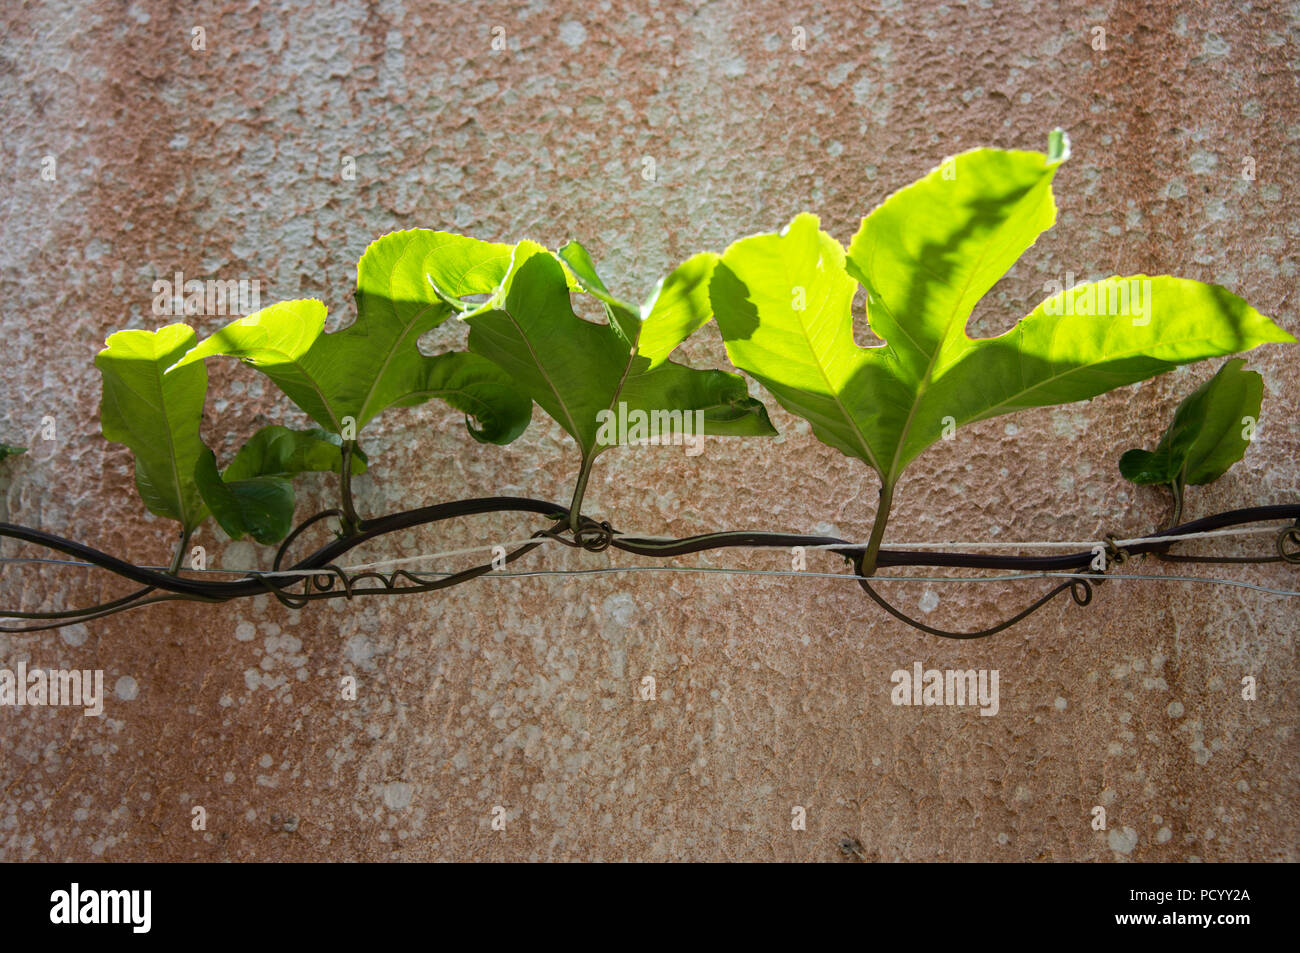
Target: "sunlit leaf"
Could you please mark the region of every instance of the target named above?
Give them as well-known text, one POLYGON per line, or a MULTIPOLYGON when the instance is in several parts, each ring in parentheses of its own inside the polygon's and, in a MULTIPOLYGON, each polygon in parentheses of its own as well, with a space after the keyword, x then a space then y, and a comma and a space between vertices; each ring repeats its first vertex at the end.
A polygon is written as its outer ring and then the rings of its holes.
POLYGON ((177 521, 189 533, 201 523, 208 511, 195 480, 195 471, 207 450, 199 433, 208 378, 202 364, 172 367, 195 344, 195 331, 182 324, 172 324, 157 331, 127 330, 112 334, 94 360, 103 377, 101 420, 102 432, 108 440, 126 445, 135 456, 135 484, 147 508, 157 515, 177 521))
POLYGON ((700 255, 683 265, 684 274, 670 276, 653 299, 634 313, 626 303, 614 298, 597 278, 589 256, 574 242, 564 251, 580 282, 623 316, 604 326, 580 319, 572 310, 568 282, 559 261, 540 245, 526 241, 518 244, 510 271, 490 301, 461 315, 471 326, 470 348, 499 364, 577 441, 586 460, 615 443, 601 437, 601 424, 624 403, 629 411, 679 413, 666 436, 683 430, 683 414, 701 411, 705 433, 723 435, 767 435, 773 432, 762 404, 749 397, 743 379, 723 371, 691 369, 666 359, 684 337, 708 319, 707 302, 699 292, 700 274, 712 262, 700 255), (655 345, 651 356, 639 352, 640 337, 648 330, 655 345))
POLYGON ((978 150, 964 154, 889 199, 865 220, 847 255, 811 214, 799 215, 782 234, 744 238, 727 249, 711 283, 713 307, 733 364, 757 378, 790 411, 809 420, 818 439, 870 464, 891 489, 906 466, 948 428, 1022 409, 1084 400, 1194 361, 1293 338, 1239 298, 1217 286, 1164 276, 1117 278, 1066 290, 1042 303, 1008 332, 995 338, 971 339, 965 331, 974 305, 1055 218, 1050 185, 1056 166, 1040 153, 978 150), (854 342, 850 306, 860 281, 869 290, 869 324, 886 345, 862 349, 854 342), (1123 313, 1099 313, 1098 302, 1121 301, 1123 313))
POLYGON ((358 266, 357 319, 352 325, 333 333, 323 333, 326 305, 314 299, 287 300, 237 320, 212 335, 185 357, 182 366, 219 354, 236 357, 266 373, 295 404, 331 433, 344 434, 349 418, 358 430, 387 408, 415 406, 436 396, 478 421, 478 427, 467 421, 471 433, 481 442, 508 443, 527 429, 532 403, 499 368, 475 354, 457 351, 426 357, 416 345, 420 337, 446 320, 453 310, 435 289, 435 284, 457 296, 492 292, 505 274, 512 249, 451 234, 418 229, 389 234, 369 245, 358 266))
POLYGON ((641 332, 641 316, 638 306, 615 297, 606 287, 596 271, 595 265, 587 249, 578 241, 570 241, 558 250, 557 254, 572 275, 578 288, 592 295, 602 302, 610 325, 630 347, 635 347, 641 332))

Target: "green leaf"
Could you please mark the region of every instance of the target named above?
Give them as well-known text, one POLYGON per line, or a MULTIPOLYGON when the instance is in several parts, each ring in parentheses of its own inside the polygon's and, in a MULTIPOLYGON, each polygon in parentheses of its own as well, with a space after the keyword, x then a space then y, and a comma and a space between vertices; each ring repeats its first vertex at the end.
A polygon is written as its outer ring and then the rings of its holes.
POLYGON ((637 349, 638 355, 647 359, 652 369, 665 362, 676 347, 710 320, 713 315, 709 294, 709 283, 720 256, 710 252, 696 254, 685 261, 660 282, 651 298, 641 309, 644 315, 637 349))
POLYGON ((575 278, 578 288, 594 295, 604 304, 609 323, 638 355, 649 361, 649 368, 658 367, 687 338, 711 319, 712 312, 708 294, 709 281, 719 256, 710 252, 699 253, 681 264, 668 276, 660 281, 651 297, 639 308, 614 296, 599 277, 589 253, 578 241, 570 241, 557 252, 558 256, 575 278))
POLYGON ((567 266, 579 289, 591 294, 602 302, 610 325, 630 347, 634 347, 640 333, 641 316, 637 307, 614 296, 606 287, 596 272, 594 263, 587 249, 577 241, 571 241, 557 251, 557 257, 567 266))
POLYGON ((472 436, 483 442, 508 443, 520 435, 530 422, 531 402, 499 368, 475 354, 451 352, 431 357, 421 354, 416 344, 421 335, 441 324, 453 310, 435 288, 445 289, 457 297, 491 293, 504 276, 510 260, 511 246, 496 245, 446 233, 418 229, 389 234, 369 245, 358 266, 357 319, 352 325, 334 333, 323 333, 326 306, 313 298, 282 302, 230 323, 185 356, 182 366, 219 354, 235 357, 267 374, 300 408, 329 431, 343 435, 346 417, 353 419, 357 432, 378 414, 391 407, 411 407, 437 397, 478 420, 478 428, 466 420, 472 436))
POLYGON ((683 432, 685 412, 702 411, 705 433, 732 435, 769 435, 774 433, 762 404, 749 397, 742 378, 722 371, 691 369, 666 359, 688 334, 707 319, 707 304, 699 290, 707 260, 696 256, 672 274, 650 303, 636 311, 610 294, 596 275, 588 255, 575 242, 565 247, 566 258, 581 284, 615 310, 627 313, 604 326, 580 319, 572 310, 566 274, 559 261, 539 245, 524 240, 516 248, 510 271, 489 302, 460 315, 471 325, 470 348, 497 363, 533 397, 579 444, 585 462, 617 442, 603 426, 620 413, 619 402, 626 404, 626 413, 680 412, 675 418, 659 417, 667 429, 661 436, 683 432), (639 353, 640 335, 649 332, 655 347, 651 355, 639 353))
POLYGON ((12 456, 27 452, 27 448, 10 445, 4 443, 0 443, 0 462, 12 456))
POLYGON ((277 476, 263 476, 227 481, 217 470, 215 458, 211 450, 204 447, 204 454, 195 471, 195 479, 212 513, 227 534, 233 539, 240 539, 246 534, 265 544, 273 544, 283 539, 291 531, 294 508, 294 493, 289 479, 277 476))
POLYGON ((299 299, 275 304, 234 321, 207 338, 183 357, 176 369, 194 364, 214 355, 232 356, 266 373, 289 398, 312 418, 337 433, 342 429, 343 406, 334 386, 338 372, 316 356, 309 356, 322 331, 327 312, 324 303, 314 299, 299 299))
MULTIPOLYGON (((291 478, 302 472, 341 472, 343 439, 323 429, 297 431, 278 425, 270 425, 261 429, 243 445, 229 465, 218 475, 215 458, 209 451, 196 470, 196 479, 206 502, 217 520, 233 540, 248 534, 264 544, 278 543, 291 530, 295 504, 291 478)), ((352 452, 351 471, 355 475, 365 472, 367 465, 365 454, 358 447, 352 452)))
POLYGON ((124 444, 135 454, 135 484, 147 508, 157 515, 178 521, 188 534, 202 522, 208 511, 196 483, 195 472, 206 450, 199 433, 208 376, 202 365, 172 367, 195 344, 196 332, 182 324, 172 324, 157 331, 127 330, 112 334, 94 360, 103 377, 101 423, 104 436, 111 441, 124 444))
POLYGON ((1153 451, 1132 448, 1121 456, 1119 467, 1124 478, 1138 484, 1178 484, 1203 485, 1215 481, 1243 456, 1250 442, 1243 433, 1253 430, 1261 411, 1263 384, 1261 374, 1244 369, 1244 359, 1234 359, 1225 363, 1216 374, 1181 402, 1169 427, 1153 451))
POLYGON ((961 155, 890 198, 865 219, 847 254, 812 215, 799 215, 782 234, 747 237, 728 247, 711 283, 713 307, 733 364, 760 380, 789 411, 810 420, 816 437, 875 468, 887 494, 909 462, 952 427, 1025 408, 1079 401, 1157 375, 1178 365, 1293 338, 1240 299, 1217 286, 1168 277, 1115 278, 1061 292, 1044 302, 1003 336, 973 340, 965 332, 973 307, 1056 216, 1049 185, 1057 165, 1041 153, 976 150, 961 155), (854 343, 850 307, 860 280, 869 293, 869 321, 886 345, 861 349, 854 343))
MULTIPOLYGON (((338 435, 322 429, 294 430, 278 425, 270 425, 259 430, 244 444, 222 474, 226 481, 247 479, 262 476, 276 476, 291 477, 302 472, 340 472, 342 440, 338 435)), ((368 460, 359 448, 353 453, 351 469, 353 475, 364 474, 368 460)))

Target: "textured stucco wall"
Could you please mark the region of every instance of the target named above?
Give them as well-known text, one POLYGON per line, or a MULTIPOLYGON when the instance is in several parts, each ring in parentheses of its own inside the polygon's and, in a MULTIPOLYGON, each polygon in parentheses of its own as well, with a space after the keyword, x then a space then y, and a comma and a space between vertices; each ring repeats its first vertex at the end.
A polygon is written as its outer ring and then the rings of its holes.
MULTIPOLYGON (((974 332, 997 333, 1038 302, 1045 279, 1145 271, 1223 282, 1295 333, 1300 5, 1120 2, 491 4, 313 3, 7 2, 0 51, 0 153, 6 173, 0 244, 3 439, 33 448, 0 475, 5 517, 155 564, 169 553, 171 527, 144 515, 131 484, 129 452, 99 437, 96 351, 112 329, 162 325, 150 310, 155 275, 260 279, 265 301, 320 295, 348 322, 355 262, 368 240, 402 226, 450 228, 502 241, 584 239, 618 286, 637 296, 681 258, 812 211, 844 242, 873 205, 956 151, 980 145, 1042 149, 1054 124, 1071 132, 1075 154, 1056 179, 1060 221, 976 311, 974 332), (504 27, 508 51, 490 50, 495 26, 504 27), (205 28, 206 51, 191 49, 192 27, 205 28), (643 157, 656 159, 657 181, 642 179, 643 157)), ((54 709, 0 710, 0 859, 217 859, 840 859, 839 838, 856 836, 870 859, 1294 860, 1297 840, 1295 602, 1241 589, 1136 582, 1105 585, 1087 610, 1062 602, 996 639, 966 645, 927 638, 883 616, 851 582, 646 573, 480 581, 449 594, 290 611, 265 598, 223 607, 161 606, 53 634, 0 637, 0 666, 104 668, 110 696, 102 720, 54 709), (1001 713, 892 707, 889 674, 912 665, 999 670, 1001 713), (359 699, 338 700, 340 676, 358 676, 359 699), (633 697, 644 674, 658 679, 655 702, 633 697), (1259 679, 1258 701, 1238 697, 1243 674, 1259 679), (1089 828, 1093 805, 1107 807, 1109 832, 1089 828), (791 806, 807 808, 807 831, 791 830, 791 806), (191 830, 193 806, 206 808, 207 831, 191 830), (490 828, 495 805, 507 810, 505 833, 490 828)), ((1167 517, 1162 497, 1124 484, 1113 465, 1123 448, 1154 440, 1178 399, 1214 369, 1208 364, 1082 404, 974 425, 918 460, 898 496, 889 539, 1073 539, 1144 532, 1167 517)), ((698 458, 674 448, 625 449, 600 460, 586 507, 625 530, 679 534, 768 523, 865 539, 877 490, 867 470, 815 442, 806 425, 770 404, 780 439, 712 441, 698 458)), ((439 403, 383 416, 366 432, 375 467, 358 485, 365 513, 496 492, 565 500, 576 466, 572 443, 537 409, 527 435, 504 450, 474 444, 454 411, 439 403)), ((1272 345, 1249 356, 1267 380, 1261 438, 1229 477, 1190 498, 1191 513, 1297 499, 1300 446, 1296 351, 1272 345)), ((266 421, 303 419, 252 370, 213 362, 206 433, 224 455, 266 421)), ((936 625, 989 624, 1039 590, 909 584, 888 590, 936 625)), ((55 609, 120 591, 81 571, 4 567, 3 604, 55 609)), ((517 536, 538 527, 520 518, 482 518, 368 549, 376 558, 517 536)), ((199 536, 220 566, 255 566, 263 556, 206 525, 199 536)), ((789 556, 734 551, 680 564, 785 568, 789 556)), ((554 551, 530 556, 531 566, 631 565, 635 559, 554 551)), ((1293 568, 1225 569, 1216 574, 1295 589, 1293 568)), ((725 363, 712 327, 687 345, 694 361, 725 363)), ((326 503, 328 482, 303 480, 302 513, 326 503)), ((838 560, 812 556, 811 570, 837 571, 838 560)))

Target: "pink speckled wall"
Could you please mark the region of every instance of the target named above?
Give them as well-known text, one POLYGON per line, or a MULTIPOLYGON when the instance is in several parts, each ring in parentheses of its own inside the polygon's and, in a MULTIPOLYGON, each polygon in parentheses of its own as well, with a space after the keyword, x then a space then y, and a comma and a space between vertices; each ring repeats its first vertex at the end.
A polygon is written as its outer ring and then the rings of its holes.
MULTIPOLYGON (((0 47, 0 153, 7 176, 0 212, 1 440, 32 448, 0 467, 1 516, 151 564, 168 558, 171 527, 145 515, 132 487, 129 453, 99 436, 96 353, 111 330, 164 324, 151 310, 156 276, 258 279, 264 302, 317 295, 349 322, 356 259, 371 238, 421 225, 503 241, 580 239, 634 297, 681 259, 812 210, 844 242, 874 204, 958 151, 980 145, 1042 149, 1053 125, 1070 131, 1074 155, 1055 179, 1060 221, 976 310, 972 334, 1006 329, 1066 274, 1171 273, 1225 284, 1296 334, 1299 5, 1111 2, 837 3, 320 3, 8 2, 0 47)), ((856 837, 866 859, 1296 860, 1296 602, 1246 589, 1171 583, 1107 583, 1086 610, 1061 601, 999 638, 968 644, 936 641, 887 618, 849 581, 817 578, 641 573, 481 580, 447 594, 287 610, 267 597, 218 607, 171 603, 53 633, 0 636, 0 664, 105 670, 104 717, 56 709, 0 709, 0 859, 844 859, 839 840, 856 837), (1000 672, 1000 711, 892 706, 890 673, 917 663, 1000 672), (1242 677, 1257 679, 1257 700, 1241 699, 1242 677), (345 675, 357 678, 356 700, 339 697, 345 675), (656 699, 638 698, 643 677, 656 678, 656 699)), ((920 458, 899 490, 888 540, 1082 539, 1147 532, 1168 516, 1161 495, 1123 482, 1114 463, 1124 448, 1154 442, 1179 399, 1214 370, 1202 364, 1094 401, 976 424, 920 458)), ((701 457, 671 447, 629 448, 600 459, 586 509, 626 530, 675 535, 770 525, 866 539, 876 496, 875 479, 769 400, 779 439, 711 440, 701 457)), ((438 403, 382 416, 366 433, 374 466, 357 484, 364 514, 498 492, 566 501, 577 463, 572 442, 538 409, 528 433, 504 450, 473 443, 453 409, 438 403)), ((1190 515, 1300 498, 1297 351, 1272 345, 1248 355, 1266 381, 1261 434, 1241 466, 1189 499, 1190 515)), ((226 456, 263 423, 305 419, 261 377, 239 365, 214 363, 204 434, 226 456)), ((970 629, 1008 615, 1043 588, 907 583, 887 591, 930 623, 970 629)), ((3 606, 55 610, 123 591, 85 569, 3 566, 3 606)), ((364 552, 376 559, 526 535, 541 526, 520 517, 478 517, 441 530, 404 533, 364 552)), ((267 554, 206 524, 198 537, 220 567, 267 566, 267 554)), ((627 566, 647 561, 554 549, 531 555, 523 568, 627 566)), ((788 554, 735 551, 677 560, 679 566, 788 568, 788 554)), ((1294 566, 1198 568, 1198 572, 1295 590, 1294 566)), ((711 327, 687 344, 693 362, 726 366, 711 327)), ((302 481, 301 513, 329 504, 328 480, 302 481)), ((842 572, 842 561, 811 553, 810 571, 842 572)), ((6 541, 3 556, 37 554, 6 541)))

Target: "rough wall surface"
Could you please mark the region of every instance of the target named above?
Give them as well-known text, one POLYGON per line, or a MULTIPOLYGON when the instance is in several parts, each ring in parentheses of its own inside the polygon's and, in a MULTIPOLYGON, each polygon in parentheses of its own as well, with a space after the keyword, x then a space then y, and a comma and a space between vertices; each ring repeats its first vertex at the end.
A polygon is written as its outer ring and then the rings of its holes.
MULTIPOLYGON (((626 293, 638 295, 682 258, 813 211, 844 242, 873 205, 957 151, 980 145, 1042 149, 1052 125, 1069 130, 1075 153, 1056 179, 1059 222, 977 309, 971 333, 999 333, 1043 298, 1043 281, 1116 273, 1171 273, 1225 284, 1296 334, 1300 5, 1120 2, 829 3, 317 3, 5 2, 0 55, 0 151, 8 178, 0 214, 3 440, 32 448, 3 466, 3 517, 156 565, 170 554, 172 528, 144 514, 132 486, 129 452, 99 436, 96 353, 111 330, 167 323, 151 311, 156 276, 259 279, 264 302, 319 295, 348 323, 356 258, 373 237, 404 226, 447 228, 501 241, 583 239, 626 293)), ((1295 860, 1297 839, 1295 602, 1247 589, 1173 583, 1108 583, 1086 610, 1060 601, 1006 634, 976 643, 939 642, 887 618, 849 581, 819 578, 643 573, 483 580, 442 596, 339 602, 296 613, 267 598, 220 607, 169 603, 54 633, 0 636, 0 664, 105 670, 104 718, 57 709, 0 709, 0 859, 841 859, 840 838, 857 837, 869 859, 1295 860), (892 706, 891 671, 923 666, 999 670, 1000 712, 892 706), (339 697, 344 675, 357 677, 356 701, 339 697), (636 697, 645 675, 657 681, 655 701, 636 697), (1258 680, 1257 701, 1240 697, 1246 675, 1258 680), (1093 807, 1106 807, 1107 831, 1093 830, 1093 807)), ((919 459, 900 488, 888 540, 1084 539, 1143 533, 1168 517, 1163 497, 1122 482, 1114 462, 1125 447, 1153 443, 1179 399, 1214 370, 1203 364, 1090 402, 973 425, 919 459)), ((870 471, 816 442, 805 424, 769 402, 780 439, 712 440, 697 458, 671 447, 627 449, 599 461, 586 508, 625 529, 670 535, 767 525, 866 539, 877 491, 870 471)), ((452 409, 437 403, 381 416, 366 433, 374 465, 357 487, 366 514, 498 492, 566 501, 577 463, 572 443, 537 408, 527 434, 504 450, 473 443, 452 409)), ((1275 344, 1248 356, 1267 381, 1260 436, 1240 466, 1189 500, 1193 515, 1300 495, 1300 376, 1293 351, 1275 344)), ((305 419, 253 370, 213 361, 205 433, 221 456, 266 422, 305 419)), ((1043 585, 898 583, 888 592, 932 624, 971 629, 1011 614, 1043 585)), ((83 569, 4 564, 2 606, 57 610, 123 590, 83 569)), ((367 549, 377 559, 524 535, 539 527, 520 518, 481 517, 367 549)), ((266 566, 268 556, 205 525, 198 538, 220 567, 266 566)), ((682 565, 788 569, 789 554, 732 552, 679 560, 682 565)), ((635 565, 634 558, 550 550, 533 555, 527 568, 635 565)), ((1211 574, 1294 590, 1293 567, 1205 567, 1211 574)), ((687 345, 691 359, 726 366, 722 344, 710 328, 687 345)), ((330 482, 303 480, 301 514, 330 504, 330 482)), ((839 560, 811 554, 809 570, 843 572, 839 560)), ((6 541, 3 555, 44 555, 6 541)), ((201 335, 225 321, 195 318, 201 335)))

